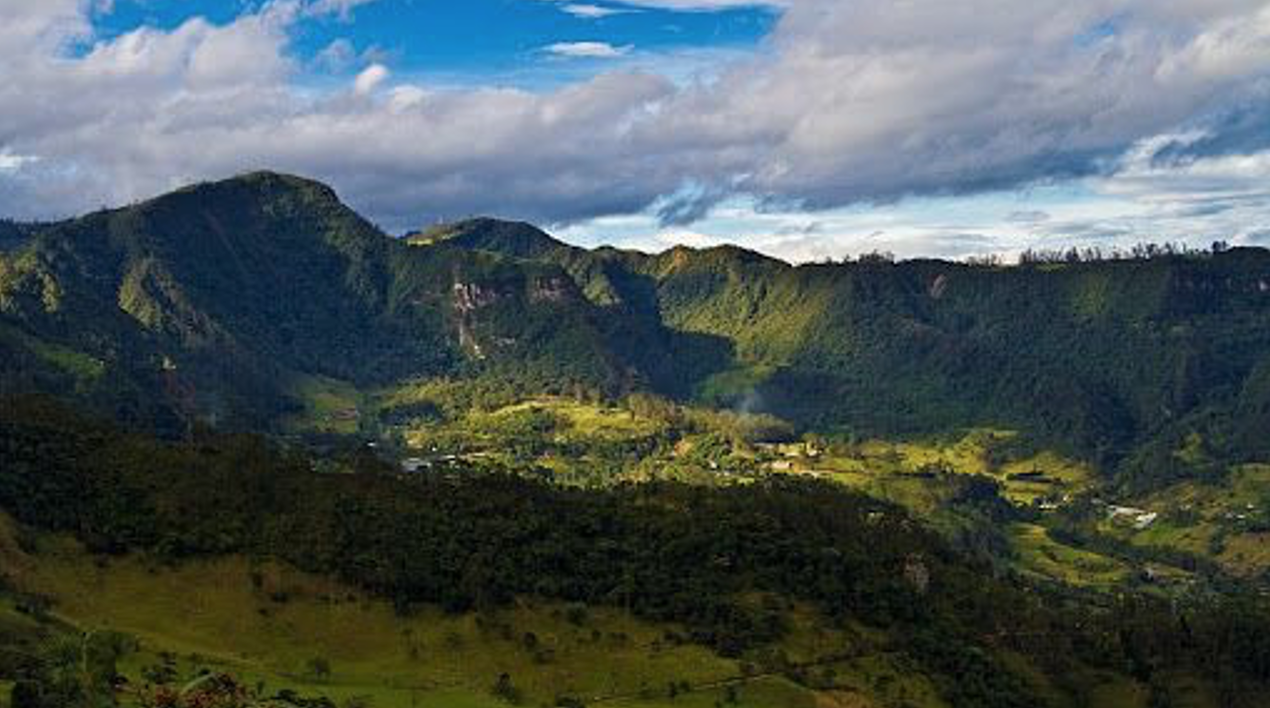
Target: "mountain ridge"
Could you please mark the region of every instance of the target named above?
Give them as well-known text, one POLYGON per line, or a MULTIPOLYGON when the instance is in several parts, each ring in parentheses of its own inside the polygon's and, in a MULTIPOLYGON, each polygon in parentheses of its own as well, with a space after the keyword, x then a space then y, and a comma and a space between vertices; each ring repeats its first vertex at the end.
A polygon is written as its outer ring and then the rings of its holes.
POLYGON ((1160 253, 1151 258, 999 266, 933 260, 794 265, 737 247, 673 248, 658 254, 573 247, 524 222, 469 220, 400 239, 388 236, 343 204, 331 188, 304 178, 259 171, 220 182, 202 183, 135 205, 41 227, 0 259, 0 344, 8 355, 3 390, 45 389, 93 400, 125 418, 240 420, 267 426, 296 403, 287 381, 318 375, 369 389, 432 376, 493 381, 527 393, 591 391, 607 397, 639 392, 782 416, 806 430, 903 435, 987 425, 1019 429, 1110 466, 1167 475, 1183 473, 1172 454, 1186 436, 1198 432, 1234 460, 1265 450, 1256 433, 1270 413, 1270 251, 1248 248, 1204 254, 1160 253))

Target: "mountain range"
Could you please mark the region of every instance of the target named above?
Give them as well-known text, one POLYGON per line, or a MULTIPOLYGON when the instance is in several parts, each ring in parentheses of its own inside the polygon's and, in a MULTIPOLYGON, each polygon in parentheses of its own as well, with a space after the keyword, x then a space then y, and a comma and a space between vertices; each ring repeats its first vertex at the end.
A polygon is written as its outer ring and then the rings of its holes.
POLYGON ((1137 481, 1177 477, 1210 459, 1241 460, 1270 450, 1270 250, 1241 248, 1112 260, 1051 259, 1014 266, 865 258, 855 262, 793 265, 733 246, 699 250, 679 247, 654 255, 610 248, 584 249, 564 244, 532 225, 484 218, 444 225, 399 238, 387 235, 349 208, 325 185, 289 175, 257 173, 186 188, 149 201, 56 223, 0 226, 0 393, 40 390, 71 397, 114 418, 171 433, 199 421, 234 428, 268 428, 295 406, 295 381, 316 375, 367 390, 428 378, 488 381, 534 394, 584 391, 611 398, 639 392, 786 419, 802 430, 866 436, 919 434, 982 426, 1015 428, 1137 481), (1184 459, 1175 452, 1198 433, 1208 454, 1184 459))
POLYGON ((988 707, 1261 706, 1270 680, 1270 554, 1270 250, 1141 248, 1128 255, 1029 253, 1019 262, 896 261, 879 253, 843 262, 794 265, 734 246, 649 253, 570 246, 531 224, 480 217, 392 237, 346 206, 327 185, 265 171, 187 188, 142 203, 51 224, 0 223, 0 708, 87 706, 490 706, 988 707))

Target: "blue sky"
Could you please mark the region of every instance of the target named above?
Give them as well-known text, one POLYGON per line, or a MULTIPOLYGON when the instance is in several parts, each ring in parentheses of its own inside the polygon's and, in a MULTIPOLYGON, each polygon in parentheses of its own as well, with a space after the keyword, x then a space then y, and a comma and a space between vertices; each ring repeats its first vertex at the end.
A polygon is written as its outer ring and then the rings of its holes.
MULTIPOLYGON (((582 2, 553 2, 546 0, 391 0, 365 4, 342 12, 309 18, 291 28, 289 49, 299 59, 314 63, 334 43, 347 43, 360 58, 341 65, 315 67, 308 78, 317 82, 336 79, 372 58, 384 61, 397 74, 447 77, 450 81, 474 84, 493 83, 539 88, 555 85, 604 70, 614 57, 561 56, 550 49, 602 45, 621 55, 654 55, 699 49, 746 50, 754 48, 772 29, 780 11, 763 5, 688 12, 594 0, 582 2)), ((222 25, 263 6, 259 0, 116 0, 104 11, 96 13, 97 41, 113 39, 143 27, 171 30, 198 16, 222 25)))
POLYGON ((477 213, 531 220, 576 243, 644 248, 734 243, 800 262, 882 250, 905 256, 957 257, 1069 246, 1125 247, 1141 241, 1270 243, 1270 12, 1263 0, 961 0, 766 0, 462 0, 6 0, 0 31, 0 216, 48 219, 139 200, 188 183, 267 167, 330 182, 348 203, 393 233, 477 213))

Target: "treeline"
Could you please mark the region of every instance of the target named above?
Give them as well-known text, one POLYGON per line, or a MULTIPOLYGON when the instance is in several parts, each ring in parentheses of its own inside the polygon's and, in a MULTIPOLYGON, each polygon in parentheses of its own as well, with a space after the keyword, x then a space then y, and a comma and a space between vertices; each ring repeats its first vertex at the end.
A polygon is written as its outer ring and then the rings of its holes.
POLYGON ((1070 263, 1095 263, 1107 261, 1137 261, 1161 258, 1184 257, 1192 258, 1223 253, 1231 249, 1230 244, 1224 241, 1216 241, 1207 249, 1196 248, 1180 242, 1148 243, 1140 243, 1127 248, 1116 247, 1105 249, 1099 246, 1082 247, 1072 247, 1065 249, 1028 249, 1019 254, 1019 265, 1028 265, 1070 263))
POLYGON ((426 602, 457 612, 499 607, 520 596, 625 608, 649 620, 681 623, 691 639, 729 656, 746 657, 781 640, 792 603, 815 607, 829 623, 859 622, 878 629, 958 706, 1034 706, 1046 703, 1029 682, 997 658, 1003 646, 1022 653, 1049 676, 1073 678, 1091 666, 1152 676, 1178 670, 1204 671, 1238 698, 1270 678, 1270 618, 1262 604, 1214 604, 1182 609, 1148 599, 1132 600, 1160 616, 1148 626, 1129 625, 1120 603, 1099 604, 1043 592, 958 556, 898 508, 827 484, 778 481, 715 489, 660 483, 595 490, 555 488, 517 477, 449 474, 400 479, 389 469, 367 464, 356 474, 316 474, 307 456, 279 451, 255 437, 210 437, 169 445, 80 419, 46 400, 5 401, 0 412, 0 507, 26 525, 73 533, 97 553, 146 552, 171 561, 227 553, 281 559, 303 569, 338 577, 391 599, 403 614, 426 602), (1209 674, 1209 666, 1223 661, 1226 674, 1209 674))
MULTIPOLYGON (((1109 248, 1099 246, 1073 247, 1053 249, 1029 248, 1019 254, 1017 264, 1022 266, 1052 264, 1096 263, 1110 261, 1137 261, 1175 257, 1198 257, 1230 251, 1232 247, 1227 241, 1215 241, 1207 248, 1199 248, 1180 242, 1142 242, 1126 248, 1117 246, 1109 248)), ((876 250, 854 256, 848 255, 837 261, 843 264, 878 265, 889 265, 902 262, 893 252, 876 250)), ((968 256, 964 262, 969 265, 983 267, 1004 267, 1010 265, 1006 257, 998 254, 968 256)), ((833 258, 827 258, 823 264, 835 264, 833 258)))

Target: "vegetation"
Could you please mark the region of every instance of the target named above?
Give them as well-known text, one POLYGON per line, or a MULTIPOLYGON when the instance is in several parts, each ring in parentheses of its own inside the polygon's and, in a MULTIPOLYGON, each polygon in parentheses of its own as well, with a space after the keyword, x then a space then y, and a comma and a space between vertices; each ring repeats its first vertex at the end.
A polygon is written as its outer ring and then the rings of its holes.
POLYGON ((16 249, 22 245, 44 225, 38 224, 28 224, 0 218, 0 252, 16 249))
POLYGON ((976 427, 1009 429, 1096 466, 1141 490, 1270 454, 1264 435, 1270 392, 1270 252, 1218 246, 1204 253, 1157 246, 1123 254, 1032 254, 1018 267, 867 258, 850 263, 796 267, 732 247, 701 251, 679 248, 657 256, 567 247, 529 225, 484 219, 439 227, 402 241, 390 239, 338 202, 329 188, 296 178, 262 173, 187 189, 140 205, 38 228, 18 250, 0 257, 0 344, 7 355, 0 382, 7 391, 38 390, 74 396, 108 415, 161 431, 179 431, 197 422, 272 430, 313 404, 310 381, 335 381, 363 392, 443 379, 502 393, 509 404, 531 395, 619 397, 638 392, 780 417, 803 429, 867 437, 937 434, 976 427), (1200 458, 1173 454, 1197 434, 1205 443, 1200 458), (84 377, 87 361, 103 375, 84 377))
POLYGON ((1146 247, 1128 253, 1028 252, 1020 264, 899 261, 885 254, 799 268, 734 247, 649 254, 570 248, 528 224, 476 219, 393 240, 340 203, 329 187, 297 178, 262 172, 55 224, 0 223, 0 510, 0 589, 0 692, 13 708, 64 706, 429 705, 812 705, 816 700, 914 706, 1256 705, 1270 678, 1270 614, 1260 593, 1270 576, 1270 252, 1258 249, 1146 247), (178 631, 180 602, 209 578, 232 578, 235 590, 208 601, 216 619, 178 631), (347 625, 343 634, 313 631, 321 616, 347 625), (375 627, 362 654, 348 627, 375 627), (406 684, 377 685, 385 670, 406 684), (235 607, 256 616, 230 622, 235 607))
MULTIPOLYGON (((722 656, 751 662, 810 688, 824 676, 779 657, 803 606, 840 635, 821 646, 816 663, 852 658, 851 627, 882 638, 953 706, 1038 705, 1047 700, 1030 671, 1046 677, 1063 704, 1074 700, 1083 672, 1097 669, 1122 673, 1144 683, 1173 672, 1202 677, 1236 706, 1270 677, 1269 617, 1258 601, 1204 599, 1176 608, 1142 595, 1102 600, 1047 591, 993 575, 892 506, 821 483, 780 481, 717 488, 654 484, 591 490, 556 488, 516 477, 442 474, 400 479, 390 468, 353 474, 320 473, 302 456, 277 452, 259 439, 203 437, 185 444, 162 443, 81 419, 43 400, 9 401, 0 420, 0 505, 25 525, 74 534, 94 552, 114 555, 137 551, 176 564, 232 555, 278 560, 306 571, 336 577, 386 599, 404 616, 434 605, 451 612, 500 612, 525 597, 574 605, 561 615, 567 624, 585 625, 593 607, 628 611, 647 621, 682 625, 680 641, 708 646, 722 656), (1006 650, 1033 668, 1022 672, 1006 660, 1006 650)), ((312 651, 297 659, 301 674, 320 685, 339 665, 312 651)), ((60 686, 36 667, 12 675, 60 686)), ((525 633, 520 644, 535 653, 542 639, 525 633)), ((286 603, 282 587, 273 596, 286 603)))

